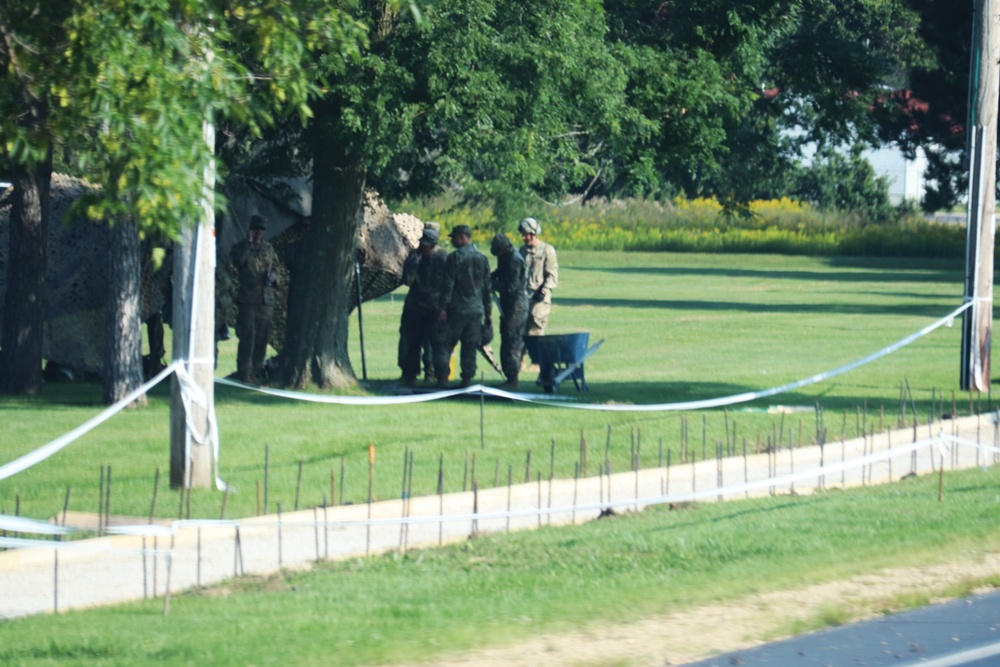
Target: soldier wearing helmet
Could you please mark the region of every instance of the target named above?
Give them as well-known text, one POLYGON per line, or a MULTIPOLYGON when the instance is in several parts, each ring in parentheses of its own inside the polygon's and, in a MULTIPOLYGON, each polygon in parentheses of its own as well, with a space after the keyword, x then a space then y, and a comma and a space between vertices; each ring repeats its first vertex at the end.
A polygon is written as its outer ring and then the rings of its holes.
POLYGON ((491 275, 493 291, 499 295, 501 344, 500 349, 500 364, 507 381, 499 387, 513 392, 519 389, 518 377, 524 346, 524 335, 529 309, 529 301, 526 293, 527 275, 524 259, 515 249, 505 234, 497 233, 491 243, 491 253, 497 257, 497 268, 491 275))
MULTIPOLYGON (((402 311, 399 333, 398 364, 402 372, 400 386, 414 386, 421 367, 421 354, 425 345, 429 345, 438 322, 438 306, 440 286, 448 253, 438 246, 439 232, 432 226, 438 223, 427 223, 417 246, 404 261, 402 280, 409 288, 402 311)), ((434 367, 425 359, 429 374, 434 367)))
POLYGON ((484 326, 491 326, 490 266, 488 260, 471 243, 471 228, 461 223, 449 232, 455 250, 448 255, 442 280, 439 299, 439 322, 434 335, 435 360, 434 365, 439 387, 448 387, 449 359, 457 343, 461 341, 460 363, 461 375, 460 388, 469 386, 476 373, 476 359, 479 348, 482 344, 484 326))
POLYGON ((542 231, 540 223, 534 217, 526 217, 519 222, 518 229, 524 243, 519 252, 525 261, 527 272, 527 283, 526 292, 530 302, 530 310, 527 323, 526 336, 543 336, 548 321, 552 303, 551 292, 558 284, 558 263, 555 249, 538 238, 542 231))
POLYGON ((239 287, 237 295, 238 308, 236 331, 239 341, 237 356, 237 371, 239 380, 248 384, 264 382, 264 364, 267 345, 270 338, 275 297, 274 288, 277 284, 278 257, 271 244, 263 240, 267 222, 260 216, 255 214, 250 219, 249 238, 235 244, 231 250, 231 263, 238 273, 239 287))

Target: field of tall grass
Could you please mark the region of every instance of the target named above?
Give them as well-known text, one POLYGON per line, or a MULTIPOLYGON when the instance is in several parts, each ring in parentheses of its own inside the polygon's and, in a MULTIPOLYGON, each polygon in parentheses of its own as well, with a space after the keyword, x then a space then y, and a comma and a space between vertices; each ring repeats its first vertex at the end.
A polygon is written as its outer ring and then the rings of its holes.
MULTIPOLYGON (((965 252, 965 230, 963 226, 940 224, 903 210, 891 223, 873 223, 860 216, 821 211, 808 204, 787 199, 755 201, 737 210, 727 208, 714 198, 688 199, 680 197, 668 202, 644 200, 597 200, 558 207, 540 206, 534 216, 542 222, 545 240, 562 249, 625 251, 739 253, 773 253, 793 255, 958 258, 965 252)), ((503 231, 516 238, 516 221, 499 221, 489 207, 471 208, 459 205, 448 196, 432 200, 399 203, 397 208, 427 220, 439 220, 446 228, 466 223, 483 234, 503 231)))

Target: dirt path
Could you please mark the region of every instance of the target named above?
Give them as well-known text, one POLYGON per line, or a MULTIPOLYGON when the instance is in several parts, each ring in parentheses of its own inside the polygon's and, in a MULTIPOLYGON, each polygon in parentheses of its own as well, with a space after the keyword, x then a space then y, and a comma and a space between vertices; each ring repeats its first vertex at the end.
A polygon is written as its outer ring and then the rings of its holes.
POLYGON ((875 574, 811 586, 803 589, 751 596, 727 603, 709 605, 627 624, 606 623, 570 633, 542 635, 511 646, 487 649, 435 660, 434 665, 441 667, 531 665, 541 667, 658 667, 683 664, 790 636, 796 621, 814 626, 818 619, 859 620, 902 609, 901 600, 944 601, 955 586, 979 583, 1000 575, 1000 553, 980 553, 947 563, 932 566, 888 569, 875 574))

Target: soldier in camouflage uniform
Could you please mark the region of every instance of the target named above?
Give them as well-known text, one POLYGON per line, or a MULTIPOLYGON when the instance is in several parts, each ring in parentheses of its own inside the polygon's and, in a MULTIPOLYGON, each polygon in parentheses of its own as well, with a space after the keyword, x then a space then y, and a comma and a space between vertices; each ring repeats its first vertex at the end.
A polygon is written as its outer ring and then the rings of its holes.
POLYGON ((410 288, 404 302, 399 330, 398 363, 402 373, 400 386, 413 386, 420 371, 422 349, 425 341, 433 338, 433 332, 438 323, 439 294, 448 254, 444 249, 438 247, 438 232, 431 228, 425 228, 417 248, 413 250, 404 262, 402 280, 410 288))
POLYGON ((471 229, 466 225, 457 225, 450 234, 455 250, 447 257, 439 304, 439 325, 435 333, 435 366, 439 388, 447 387, 450 356, 458 341, 462 343, 460 352, 461 387, 469 386, 476 373, 476 354, 482 343, 482 330, 484 322, 491 327, 490 267, 487 258, 471 245, 471 229))
POLYGON ((491 253, 497 257, 497 268, 491 275, 493 291, 499 295, 501 344, 500 349, 500 364, 507 381, 499 387, 514 392, 520 387, 518 377, 524 346, 524 336, 529 309, 529 302, 526 291, 527 279, 526 265, 522 256, 516 252, 510 240, 501 232, 494 236, 491 245, 491 253))
POLYGON ((518 228, 525 245, 520 249, 520 253, 525 260, 528 274, 527 294, 531 302, 526 335, 531 336, 543 336, 548 321, 552 303, 551 292, 558 284, 558 264, 555 249, 550 245, 541 241, 538 236, 541 232, 541 226, 535 218, 528 217, 520 221, 518 228))
MULTIPOLYGON (((422 358, 424 373, 424 379, 428 382, 436 382, 436 374, 434 370, 433 334, 433 328, 430 328, 422 344, 422 358)), ((433 221, 424 221, 424 230, 433 230, 440 237, 441 228, 440 223, 433 221)), ((441 252, 445 252, 445 258, 448 252, 439 247, 441 252)))
POLYGON ((271 244, 262 240, 267 225, 261 216, 253 215, 250 224, 250 238, 236 243, 231 249, 231 261, 238 274, 239 286, 237 296, 238 309, 236 331, 239 341, 237 356, 237 371, 239 380, 248 383, 258 383, 263 380, 266 351, 271 332, 273 311, 275 300, 274 287, 277 283, 277 270, 278 258, 271 244))

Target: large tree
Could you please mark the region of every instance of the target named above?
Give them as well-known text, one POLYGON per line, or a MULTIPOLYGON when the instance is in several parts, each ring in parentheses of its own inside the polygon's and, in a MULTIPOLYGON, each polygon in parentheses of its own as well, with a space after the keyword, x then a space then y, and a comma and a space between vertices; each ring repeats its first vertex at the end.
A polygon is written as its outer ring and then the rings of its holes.
MULTIPOLYGON (((355 254, 354 239, 361 219, 364 188, 370 180, 394 183, 400 192, 450 184, 504 199, 519 193, 558 194, 596 172, 588 147, 601 139, 614 139, 621 133, 623 74, 606 46, 603 8, 594 0, 543 0, 527 3, 498 0, 441 0, 426 8, 420 21, 412 11, 397 11, 377 0, 360 0, 356 17, 370 27, 370 43, 357 66, 332 72, 322 98, 312 104, 316 116, 304 136, 312 162, 314 185, 312 220, 299 270, 292 278, 283 369, 284 383, 291 386, 340 387, 355 381, 347 350, 347 325, 355 254)), ((324 58, 323 66, 340 65, 336 59, 324 58)))
POLYGON ((966 195, 968 180, 966 124, 969 112, 970 70, 974 2, 953 3, 947 0, 907 0, 907 4, 920 16, 918 34, 930 50, 930 57, 910 67, 905 84, 895 87, 878 108, 883 140, 895 142, 911 155, 921 148, 928 159, 927 188, 922 204, 925 210, 933 211, 952 207, 966 195))
POLYGON ((62 24, 69 14, 72 2, 60 0, 45 3, 29 0, 10 0, 0 5, 0 168, 9 174, 14 187, 9 232, 9 279, 4 301, 3 328, 0 337, 0 393, 37 393, 41 387, 42 330, 46 300, 45 281, 47 262, 45 246, 49 221, 49 184, 52 167, 52 106, 49 87, 59 62, 54 55, 66 39, 62 24))
MULTIPOLYGON (((75 210, 116 226, 111 264, 113 292, 110 297, 108 373, 104 394, 108 401, 120 396, 139 384, 137 257, 137 235, 154 233, 170 238, 199 219, 205 199, 204 173, 215 157, 202 136, 204 124, 218 118, 256 134, 278 116, 292 113, 302 121, 310 114, 305 102, 318 83, 303 61, 310 49, 323 47, 331 57, 349 58, 365 35, 337 4, 316 0, 206 0, 77 0, 61 2, 18 0, 0 5, 0 63, 5 64, 0 90, 11 93, 0 100, 4 133, 3 156, 14 177, 15 201, 40 202, 42 213, 48 197, 25 187, 47 182, 46 164, 50 171, 52 146, 62 146, 80 171, 101 187, 75 210), (122 340, 133 340, 126 354, 119 354, 122 340), (26 170, 39 171, 33 178, 19 177, 26 170)), ((44 215, 27 215, 16 206, 12 214, 12 232, 27 229, 31 234, 11 235, 12 266, 0 367, 1 389, 36 392, 40 384, 42 296, 45 252, 44 215)))
POLYGON ((665 195, 680 192, 690 195, 715 195, 732 202, 785 194, 794 186, 794 167, 804 143, 839 146, 874 140, 872 104, 885 95, 886 86, 900 84, 907 68, 926 59, 922 41, 913 34, 920 18, 901 0, 752 0, 736 3, 725 0, 608 0, 609 37, 630 64, 629 106, 639 114, 630 134, 641 138, 609 159, 603 191, 610 194, 665 195))

